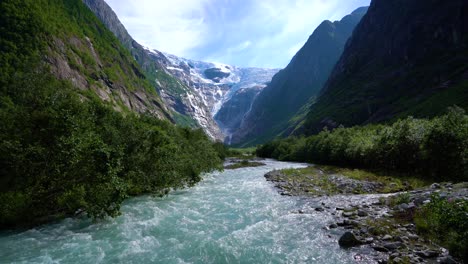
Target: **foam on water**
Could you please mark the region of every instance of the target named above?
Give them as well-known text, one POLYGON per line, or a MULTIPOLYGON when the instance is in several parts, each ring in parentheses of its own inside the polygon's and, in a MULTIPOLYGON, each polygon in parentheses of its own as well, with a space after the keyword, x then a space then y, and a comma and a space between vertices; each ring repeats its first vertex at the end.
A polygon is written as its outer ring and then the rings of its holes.
POLYGON ((297 208, 301 201, 297 198, 280 196, 270 183, 266 182, 263 175, 270 170, 289 167, 304 167, 304 164, 286 163, 268 160, 266 166, 217 172, 206 175, 203 182, 193 188, 175 192, 164 198, 144 197, 129 199, 122 208, 123 213, 120 217, 95 223, 86 219, 66 219, 58 223, 49 225, 19 233, 0 233, 0 263, 350 263, 354 262, 351 252, 340 249, 336 242, 336 237, 330 238, 324 228, 332 219, 323 214, 297 214, 297 208))

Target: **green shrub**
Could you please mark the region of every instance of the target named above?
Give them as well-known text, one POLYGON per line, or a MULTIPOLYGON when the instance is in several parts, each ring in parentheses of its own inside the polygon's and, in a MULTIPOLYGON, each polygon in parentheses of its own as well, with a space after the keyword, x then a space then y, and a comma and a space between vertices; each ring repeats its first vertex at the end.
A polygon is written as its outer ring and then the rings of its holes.
POLYGON ((415 221, 418 231, 432 239, 434 239, 449 249, 451 255, 463 259, 465 263, 468 259, 468 253, 466 250, 468 247, 468 201, 464 199, 446 199, 435 194, 431 197, 431 201, 420 209, 415 216, 415 221))
POLYGON ((82 101, 69 83, 57 81, 44 69, 37 73, 33 72, 17 76, 16 80, 3 87, 0 94, 0 181, 0 213, 0 227, 5 227, 33 223, 42 218, 51 216, 70 215, 80 209, 86 211, 89 216, 96 218, 119 215, 120 203, 128 196, 146 193, 165 194, 168 190, 190 186, 201 180, 201 173, 221 168, 220 154, 202 131, 178 127, 150 116, 137 116, 128 112, 125 117, 100 101, 92 97, 82 101))
POLYGON ((258 147, 256 152, 259 157, 274 158, 287 161, 298 161, 345 166, 384 169, 411 174, 415 174, 441 181, 446 180, 464 181, 468 180, 468 117, 461 108, 455 107, 450 109, 446 115, 429 120, 415 119, 411 117, 398 121, 391 125, 371 125, 360 127, 338 128, 333 131, 325 130, 318 134, 309 137, 280 139, 270 142, 258 147))

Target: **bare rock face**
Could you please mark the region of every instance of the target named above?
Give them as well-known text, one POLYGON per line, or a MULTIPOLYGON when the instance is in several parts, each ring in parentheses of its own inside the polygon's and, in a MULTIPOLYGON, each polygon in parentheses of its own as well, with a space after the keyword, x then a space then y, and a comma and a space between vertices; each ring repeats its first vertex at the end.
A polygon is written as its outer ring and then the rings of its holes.
POLYGON ((74 36, 67 38, 60 38, 56 37, 49 43, 47 55, 45 57, 45 61, 49 64, 51 71, 58 79, 67 80, 75 87, 83 91, 87 90, 92 91, 100 98, 111 105, 116 111, 126 111, 130 110, 139 113, 148 113, 161 119, 171 119, 167 109, 162 103, 161 99, 157 94, 147 91, 145 86, 141 80, 143 76, 140 69, 134 66, 131 57, 123 55, 114 58, 118 61, 118 65, 119 70, 126 73, 126 81, 122 81, 121 79, 108 75, 109 65, 103 65, 101 58, 101 54, 94 47, 93 40, 87 37, 81 38, 74 36), (86 58, 83 54, 87 54, 86 58))
POLYGON ((256 86, 251 88, 243 88, 234 93, 230 99, 224 103, 219 111, 215 114, 215 119, 220 126, 226 136, 226 143, 231 145, 231 137, 232 133, 236 131, 241 126, 245 116, 249 112, 256 97, 264 87, 262 86, 256 86))
MULTIPOLYGON (((214 81, 214 82, 218 83, 224 78, 229 77, 230 73, 229 71, 223 71, 223 69, 219 68, 209 68, 211 69, 207 69, 203 72, 206 77, 207 78, 214 81)), ((227 67, 226 67, 227 69, 229 68, 227 67)))

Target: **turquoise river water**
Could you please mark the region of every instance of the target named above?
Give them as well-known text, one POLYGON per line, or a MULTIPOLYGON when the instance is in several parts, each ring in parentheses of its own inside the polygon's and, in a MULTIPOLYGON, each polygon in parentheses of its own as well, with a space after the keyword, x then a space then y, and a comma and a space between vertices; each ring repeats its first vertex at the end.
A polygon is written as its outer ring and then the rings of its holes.
POLYGON ((337 236, 322 228, 333 220, 328 216, 316 213, 298 214, 296 209, 305 203, 299 198, 281 196, 263 176, 267 172, 275 169, 306 166, 305 164, 289 163, 266 160, 267 166, 252 168, 244 168, 207 174, 202 182, 192 188, 175 192, 164 198, 156 198, 148 196, 129 199, 125 203, 120 217, 95 223, 86 219, 66 219, 60 222, 20 232, 0 232, 0 263, 355 263, 352 252, 340 249, 336 242, 337 236))

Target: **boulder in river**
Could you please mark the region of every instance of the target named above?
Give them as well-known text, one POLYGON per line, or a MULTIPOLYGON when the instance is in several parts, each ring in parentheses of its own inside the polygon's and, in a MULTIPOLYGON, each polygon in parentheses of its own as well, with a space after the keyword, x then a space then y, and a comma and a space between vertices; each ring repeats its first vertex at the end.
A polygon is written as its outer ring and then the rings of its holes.
POLYGON ((349 232, 345 232, 340 238, 338 242, 341 247, 345 247, 345 248, 357 246, 362 244, 362 242, 358 239, 356 237, 353 233, 349 232))

